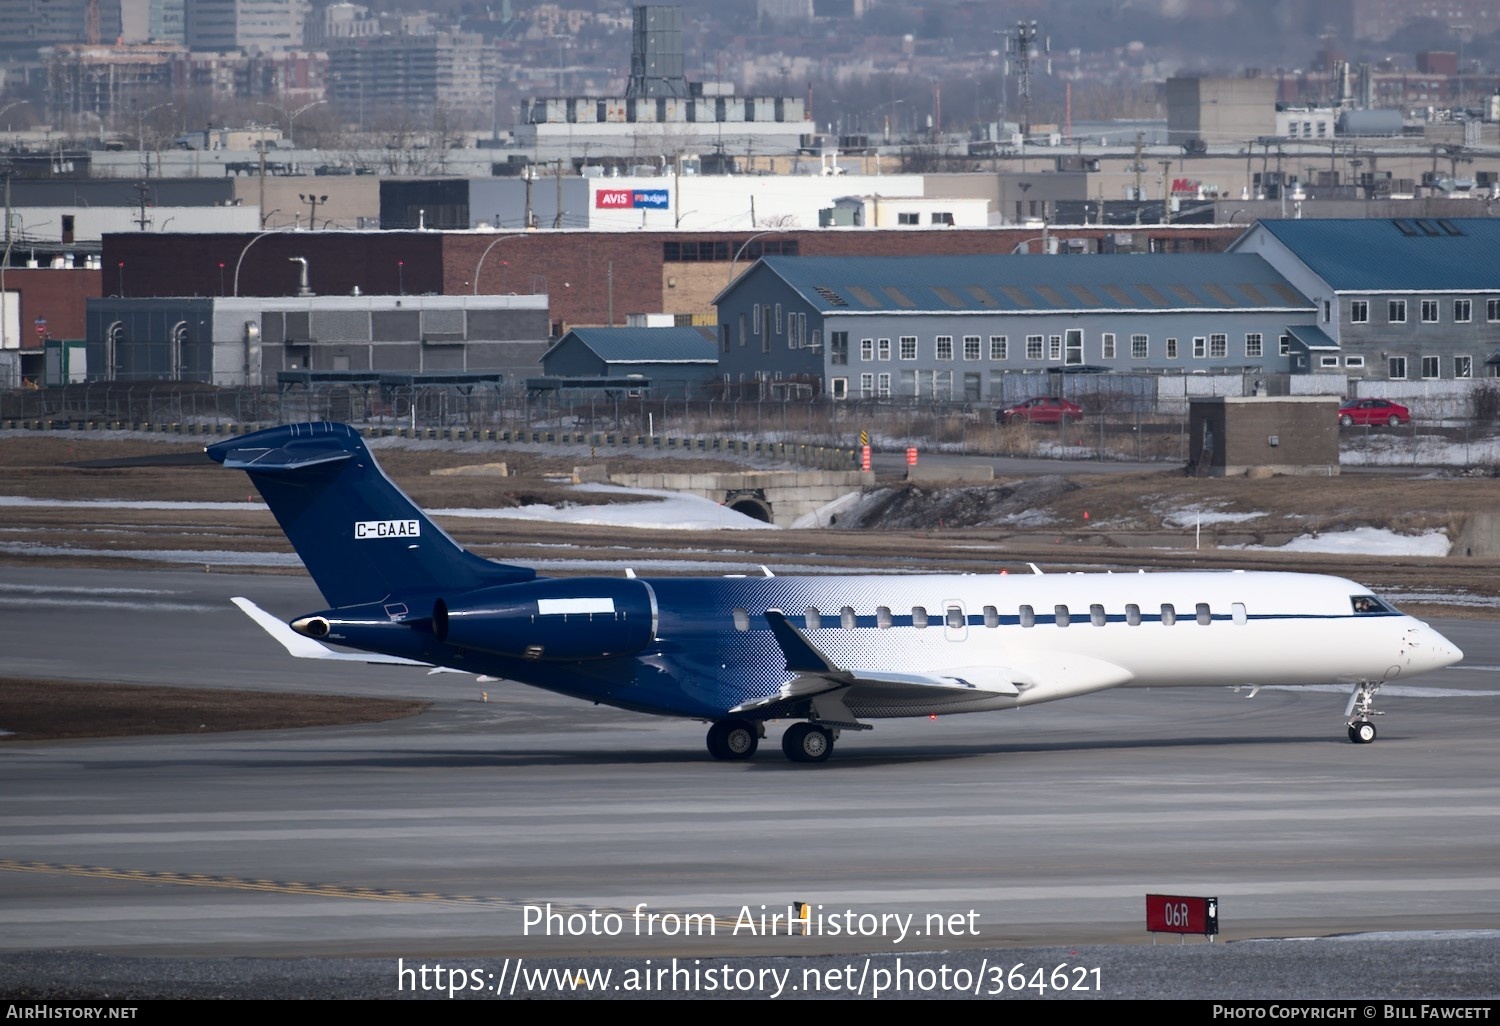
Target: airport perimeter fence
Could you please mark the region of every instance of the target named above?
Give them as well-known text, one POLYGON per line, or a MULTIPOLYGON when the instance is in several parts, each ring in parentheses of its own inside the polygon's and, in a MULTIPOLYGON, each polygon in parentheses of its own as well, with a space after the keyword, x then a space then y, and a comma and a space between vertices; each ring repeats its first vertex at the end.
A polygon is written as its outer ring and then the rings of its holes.
MULTIPOLYGON (((888 398, 875 400, 655 398, 623 393, 573 396, 477 386, 429 385, 395 387, 333 385, 287 388, 230 388, 162 382, 72 385, 64 388, 0 392, 0 427, 41 429, 90 428, 228 435, 252 428, 310 420, 341 420, 378 434, 586 446, 624 446, 748 452, 810 465, 857 465, 863 436, 876 452, 1063 458, 1187 464, 1191 450, 1186 403, 1130 402, 1087 404, 1081 422, 998 424, 993 404, 888 398)), ((1345 462, 1490 468, 1500 465, 1500 425, 1494 412, 1463 408, 1455 402, 1450 416, 1416 416, 1409 426, 1341 429, 1345 462)))

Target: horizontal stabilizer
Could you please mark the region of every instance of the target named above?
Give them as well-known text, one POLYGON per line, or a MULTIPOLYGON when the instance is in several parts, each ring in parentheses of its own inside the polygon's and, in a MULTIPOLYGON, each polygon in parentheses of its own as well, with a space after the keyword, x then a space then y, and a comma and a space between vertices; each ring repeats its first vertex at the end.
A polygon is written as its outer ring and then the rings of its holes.
POLYGON ((373 656, 350 652, 338 652, 313 639, 296 633, 289 625, 244 597, 235 597, 230 600, 293 656, 297 658, 358 662, 368 664, 427 666, 432 664, 393 656, 373 656))

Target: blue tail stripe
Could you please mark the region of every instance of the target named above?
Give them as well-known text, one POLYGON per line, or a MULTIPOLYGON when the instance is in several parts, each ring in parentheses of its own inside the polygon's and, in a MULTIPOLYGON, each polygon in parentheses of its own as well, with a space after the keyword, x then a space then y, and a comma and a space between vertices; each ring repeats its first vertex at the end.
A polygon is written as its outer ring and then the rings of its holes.
POLYGON ((384 474, 356 431, 345 424, 316 423, 281 426, 207 446, 207 455, 226 466, 246 470, 330 606, 338 608, 400 597, 415 598, 534 579, 534 570, 489 561, 464 550, 436 525, 384 474))

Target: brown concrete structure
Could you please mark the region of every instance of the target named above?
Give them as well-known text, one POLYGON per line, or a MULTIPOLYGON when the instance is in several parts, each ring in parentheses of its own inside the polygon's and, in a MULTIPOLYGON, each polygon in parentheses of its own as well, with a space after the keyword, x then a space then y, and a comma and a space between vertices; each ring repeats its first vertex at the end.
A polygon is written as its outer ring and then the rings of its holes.
MULTIPOLYGON (((721 233, 540 230, 524 233, 409 231, 284 231, 263 235, 134 233, 106 234, 102 247, 107 291, 134 297, 234 295, 234 269, 239 263, 239 296, 284 296, 296 293, 299 269, 291 257, 308 259, 310 288, 320 295, 348 295, 354 290, 385 294, 473 294, 477 268, 480 294, 549 294, 555 335, 572 326, 624 324, 627 314, 657 312, 712 315, 712 298, 735 275, 752 265, 754 251, 747 243, 792 243, 798 255, 918 255, 1008 253, 1041 237, 1035 228, 945 229, 941 230, 803 229, 721 233), (667 261, 667 249, 680 252, 691 242, 711 259, 667 261), (125 263, 122 288, 114 281, 121 261, 125 263)), ((1047 238, 1092 240, 1092 247, 1122 234, 1146 241, 1152 252, 1220 252, 1244 231, 1244 225, 1221 226, 1071 227, 1049 229, 1047 238)))
POLYGON ((1191 468, 1200 476, 1329 475, 1339 474, 1337 397, 1327 396, 1272 397, 1266 396, 1197 398, 1190 401, 1191 468))

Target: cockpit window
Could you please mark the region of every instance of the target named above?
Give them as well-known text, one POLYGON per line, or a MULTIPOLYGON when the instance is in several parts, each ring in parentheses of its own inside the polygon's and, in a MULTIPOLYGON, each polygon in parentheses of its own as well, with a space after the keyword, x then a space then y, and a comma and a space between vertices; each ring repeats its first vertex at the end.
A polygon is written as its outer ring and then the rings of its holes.
POLYGON ((1383 601, 1372 595, 1358 595, 1350 597, 1354 614, 1382 614, 1396 612, 1393 608, 1383 601))

